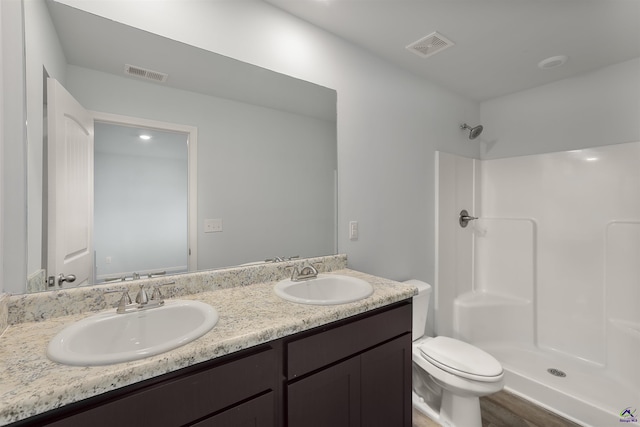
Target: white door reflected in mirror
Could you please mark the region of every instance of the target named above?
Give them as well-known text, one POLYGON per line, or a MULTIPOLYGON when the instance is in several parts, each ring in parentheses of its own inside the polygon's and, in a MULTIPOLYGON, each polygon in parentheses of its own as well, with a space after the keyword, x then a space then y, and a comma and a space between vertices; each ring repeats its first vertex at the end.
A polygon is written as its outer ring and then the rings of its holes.
POLYGON ((47 82, 48 114, 47 174, 48 196, 47 201, 48 219, 46 236, 47 240, 47 266, 48 284, 54 284, 61 288, 66 283, 77 285, 88 283, 93 273, 92 257, 93 203, 94 129, 93 117, 54 79, 49 78, 47 82), (73 280, 68 276, 73 275, 73 280))

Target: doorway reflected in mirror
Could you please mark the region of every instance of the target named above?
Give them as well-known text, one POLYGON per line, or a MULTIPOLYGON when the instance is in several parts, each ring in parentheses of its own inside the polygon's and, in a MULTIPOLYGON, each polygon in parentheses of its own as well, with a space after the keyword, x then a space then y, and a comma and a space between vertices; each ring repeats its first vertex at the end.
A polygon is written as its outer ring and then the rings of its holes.
POLYGON ((95 122, 95 171, 94 186, 95 274, 94 283, 135 278, 163 272, 167 274, 186 272, 188 268, 188 239, 187 230, 188 208, 188 134, 108 123, 95 122))

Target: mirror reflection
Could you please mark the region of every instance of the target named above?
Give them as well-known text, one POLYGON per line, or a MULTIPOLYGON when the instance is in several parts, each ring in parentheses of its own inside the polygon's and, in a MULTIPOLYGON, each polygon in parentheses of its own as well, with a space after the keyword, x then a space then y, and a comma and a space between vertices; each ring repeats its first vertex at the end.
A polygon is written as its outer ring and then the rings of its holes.
MULTIPOLYGON (((46 88, 46 77, 54 78, 96 119, 92 242, 93 262, 90 283, 125 275, 188 271, 217 268, 279 257, 309 257, 336 253, 336 92, 92 15, 59 3, 42 0, 24 1, 27 81, 28 151, 28 266, 27 291, 58 289, 57 283, 50 287, 47 278, 74 273, 49 267, 47 248, 49 185, 47 171, 49 134, 46 88), (133 153, 105 168, 100 156, 127 142, 123 135, 102 147, 101 128, 117 123, 120 117, 147 124, 141 128, 156 132, 166 124, 193 130, 189 137, 197 140, 197 154, 190 160, 190 150, 164 155, 165 166, 133 153), (144 195, 132 196, 134 176, 146 175, 155 188, 146 188, 144 195), (136 68, 162 73, 161 81, 124 73, 128 63, 136 68), (169 176, 168 161, 189 165, 180 178, 169 176), (142 226, 126 220, 138 216, 149 233, 142 237, 142 226), (169 249, 155 250, 159 241, 172 241, 169 249), (181 253, 181 259, 169 257, 169 252, 181 253), (185 190, 178 197, 176 188, 185 190)), ((124 130, 133 130, 131 123, 124 123, 124 130)))
POLYGON ((188 134, 99 122, 94 123, 94 250, 95 256, 94 281, 98 283, 152 275, 188 272, 188 134))

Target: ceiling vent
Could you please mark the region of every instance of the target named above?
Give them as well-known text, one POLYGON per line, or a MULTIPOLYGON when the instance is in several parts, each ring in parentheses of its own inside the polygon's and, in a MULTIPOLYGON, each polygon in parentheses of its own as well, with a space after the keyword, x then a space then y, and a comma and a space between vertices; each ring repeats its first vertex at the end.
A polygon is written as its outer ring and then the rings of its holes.
POLYGON ((431 56, 445 49, 455 45, 456 44, 437 32, 434 32, 411 44, 405 47, 410 51, 424 58, 431 56))
POLYGON ((127 64, 126 63, 124 73, 127 75, 162 83, 166 82, 168 78, 168 74, 139 67, 127 64))

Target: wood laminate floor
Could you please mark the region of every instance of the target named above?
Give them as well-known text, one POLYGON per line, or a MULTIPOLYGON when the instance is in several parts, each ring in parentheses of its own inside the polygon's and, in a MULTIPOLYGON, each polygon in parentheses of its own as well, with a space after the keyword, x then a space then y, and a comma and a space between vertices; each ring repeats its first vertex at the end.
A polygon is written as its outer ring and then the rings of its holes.
MULTIPOLYGON (((500 392, 486 397, 481 398, 482 427, 579 427, 579 425, 558 416, 519 397, 505 391, 500 392)), ((413 427, 439 427, 441 426, 413 408, 413 427)))

